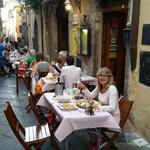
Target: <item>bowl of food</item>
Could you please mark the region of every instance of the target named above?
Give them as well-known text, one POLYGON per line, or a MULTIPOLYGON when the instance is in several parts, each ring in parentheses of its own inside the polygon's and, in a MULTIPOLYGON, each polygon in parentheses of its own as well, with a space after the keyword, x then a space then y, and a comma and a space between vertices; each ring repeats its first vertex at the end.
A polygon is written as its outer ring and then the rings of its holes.
POLYGON ((84 96, 82 95, 78 95, 73 97, 77 100, 81 99, 84 99, 84 96))
POLYGON ((89 100, 85 98, 84 99, 80 99, 76 100, 76 106, 78 106, 78 107, 86 109, 87 108, 92 104, 92 107, 96 109, 100 106, 100 102, 99 102, 95 100, 91 100, 91 102, 89 102, 89 100), (91 103, 91 104, 90 105, 90 103, 91 103))
POLYGON ((70 94, 73 98, 74 97, 80 94, 80 90, 77 88, 73 88, 69 90, 69 96, 70 94))
POLYGON ((57 95, 56 97, 55 95, 55 100, 56 100, 61 103, 66 103, 70 102, 71 98, 68 96, 61 95, 57 95))

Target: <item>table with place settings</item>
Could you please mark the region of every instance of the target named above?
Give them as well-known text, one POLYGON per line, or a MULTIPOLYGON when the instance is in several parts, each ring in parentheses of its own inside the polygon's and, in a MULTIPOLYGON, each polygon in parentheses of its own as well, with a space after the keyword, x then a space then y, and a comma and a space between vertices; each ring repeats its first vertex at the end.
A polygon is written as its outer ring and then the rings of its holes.
MULTIPOLYGON (((45 91, 54 90, 55 88, 56 82, 57 84, 57 79, 50 79, 46 77, 42 77, 38 82, 44 83, 43 84, 42 90, 45 91)), ((96 78, 89 75, 82 75, 80 79, 81 81, 82 82, 88 84, 90 86, 96 86, 97 82, 97 79, 96 78)))
POLYGON ((40 83, 41 82, 44 84, 42 88, 42 91, 54 90, 57 82, 57 79, 54 79, 50 80, 45 77, 43 77, 40 79, 40 83))
POLYGON ((53 110, 59 118, 60 122, 60 124, 56 130, 55 133, 56 138, 61 142, 62 141, 74 131, 82 129, 100 128, 104 127, 113 129, 120 132, 120 128, 115 119, 111 114, 107 112, 103 112, 98 110, 96 110, 92 116, 88 115, 85 113, 85 109, 78 107, 75 104, 75 100, 73 99, 70 100, 70 104, 74 105, 75 107, 76 108, 72 110, 67 109, 65 110, 61 109, 61 103, 55 98, 54 93, 44 93, 37 103, 37 105, 46 107, 49 109, 53 110))

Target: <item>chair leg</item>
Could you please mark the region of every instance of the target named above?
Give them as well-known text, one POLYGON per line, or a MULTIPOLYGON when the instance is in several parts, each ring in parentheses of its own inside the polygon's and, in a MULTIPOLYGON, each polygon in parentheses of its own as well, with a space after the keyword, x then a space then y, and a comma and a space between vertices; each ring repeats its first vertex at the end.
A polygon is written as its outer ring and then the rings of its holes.
POLYGON ((25 108, 25 112, 28 113, 29 113, 31 109, 31 105, 29 104, 27 104, 25 108))
POLYGON ((118 137, 119 133, 114 133, 108 142, 104 149, 106 150, 110 150, 110 148, 113 143, 117 137, 118 137))
POLYGON ((59 143, 54 135, 55 134, 51 132, 51 135, 50 140, 52 144, 55 148, 55 149, 60 150, 61 150, 61 146, 60 148, 59 143))
POLYGON ((40 148, 42 144, 43 144, 47 141, 40 141, 42 142, 38 142, 36 145, 35 150, 41 150, 41 148, 40 148))

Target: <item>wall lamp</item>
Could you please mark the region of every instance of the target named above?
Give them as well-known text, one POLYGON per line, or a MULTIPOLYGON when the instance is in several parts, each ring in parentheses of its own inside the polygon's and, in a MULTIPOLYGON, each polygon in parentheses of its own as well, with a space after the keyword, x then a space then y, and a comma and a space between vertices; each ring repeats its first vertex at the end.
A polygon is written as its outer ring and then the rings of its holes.
POLYGON ((72 7, 70 1, 69 0, 65 0, 64 5, 65 5, 65 9, 67 12, 71 12, 72 11, 72 7))
POLYGON ((126 47, 129 47, 130 46, 130 42, 131 36, 130 38, 131 34, 131 28, 132 27, 128 26, 124 29, 124 43, 126 47))

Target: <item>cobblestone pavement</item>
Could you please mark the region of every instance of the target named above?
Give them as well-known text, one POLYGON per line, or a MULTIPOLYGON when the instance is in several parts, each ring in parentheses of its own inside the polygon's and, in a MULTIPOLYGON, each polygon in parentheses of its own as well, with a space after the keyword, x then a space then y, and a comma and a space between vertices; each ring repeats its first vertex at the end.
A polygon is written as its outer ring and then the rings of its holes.
MULTIPOLYGON (((27 94, 26 90, 22 81, 19 82, 19 96, 16 95, 15 78, 15 76, 0 76, 0 108, 1 106, 0 113, 0 150, 19 150, 23 149, 19 142, 18 142, 16 138, 9 127, 4 114, 3 112, 3 108, 6 101, 10 101, 11 104, 18 118, 23 125, 24 126, 28 126, 35 125, 36 121, 34 116, 35 115, 31 112, 26 114, 24 109, 27 103, 28 103, 27 98, 27 94)), ((136 134, 137 133, 123 133, 125 134, 121 134, 117 141, 115 145, 116 146, 118 150, 150 150, 150 144, 145 141, 141 136, 136 134)), ((86 135, 75 135, 74 137, 73 135, 69 143, 69 150, 88 150, 88 139, 86 135)), ((48 141, 43 145, 42 150, 47 150, 52 149, 50 150, 55 150, 55 148, 51 145, 50 141, 48 141)), ((65 145, 62 141, 62 143, 60 143, 61 150, 64 150, 65 145)))

